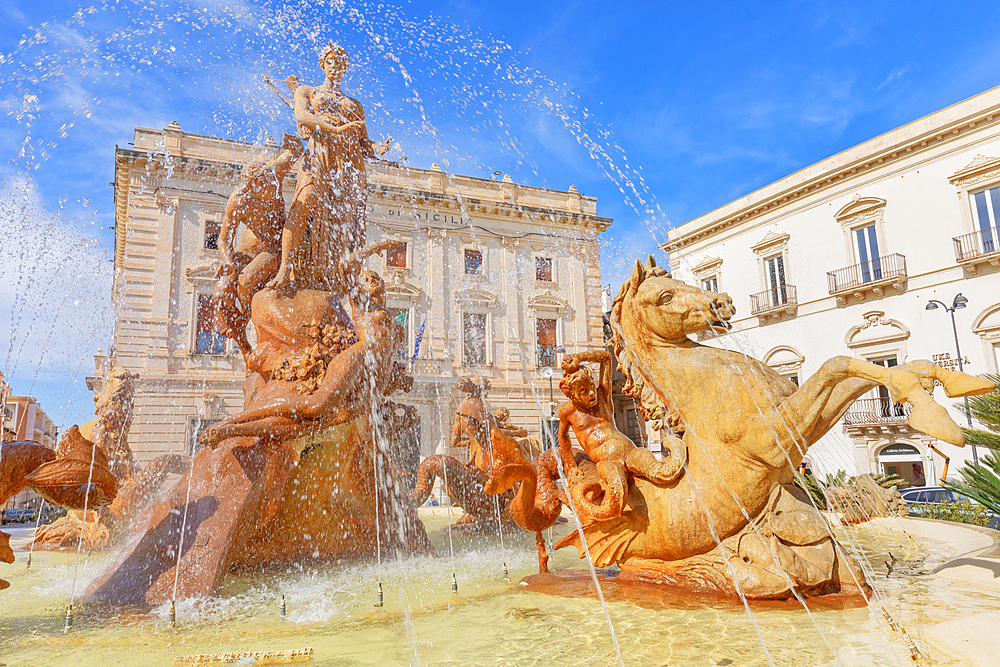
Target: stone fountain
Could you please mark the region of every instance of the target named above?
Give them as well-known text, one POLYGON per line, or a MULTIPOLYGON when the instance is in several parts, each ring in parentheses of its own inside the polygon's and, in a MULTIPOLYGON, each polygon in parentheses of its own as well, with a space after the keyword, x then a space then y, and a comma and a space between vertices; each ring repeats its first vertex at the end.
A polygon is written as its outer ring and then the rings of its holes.
POLYGON ((376 548, 419 554, 431 548, 412 508, 392 491, 400 487, 386 456, 390 434, 395 431, 388 396, 413 384, 395 358, 405 338, 402 328, 383 307, 384 283, 376 273, 362 270, 364 258, 394 246, 390 241, 365 249, 366 159, 375 159, 389 144, 370 141, 361 103, 341 93, 340 79, 348 64, 346 51, 331 43, 319 57, 326 78, 320 86, 297 85, 293 91, 297 135, 307 141, 303 150, 295 137, 285 137, 285 151, 275 160, 248 164, 227 206, 221 234, 225 263, 216 293, 220 303, 219 329, 240 343, 246 357, 245 410, 217 424, 201 436, 206 447, 194 458, 190 472, 138 519, 128 543, 88 591, 94 598, 125 602, 158 603, 178 597, 213 595, 230 571, 278 566, 292 561, 341 559, 375 555, 376 548), (295 195, 287 214, 279 192, 282 177, 301 158, 295 195), (246 342, 246 323, 253 322, 257 345, 246 342), (242 239, 233 247, 237 230, 242 227, 242 239), (350 315, 340 306, 344 299, 350 303, 350 315))
MULTIPOLYGON (((318 586, 312 576, 326 562, 335 577, 371 576, 370 560, 381 564, 386 553, 400 566, 398 607, 372 620, 368 599, 358 645, 379 641, 376 630, 388 619, 405 626, 407 646, 417 655, 417 646, 436 629, 414 631, 412 608, 452 611, 455 597, 442 598, 447 582, 416 508, 440 476, 479 534, 514 523, 534 535, 539 574, 525 577, 529 589, 583 595, 568 572, 568 551, 550 553, 544 534, 564 515, 579 529, 562 535, 555 548, 572 547, 601 572, 593 580, 617 591, 613 600, 648 603, 650 591, 726 610, 731 598, 783 599, 842 594, 863 605, 871 591, 871 574, 793 483, 793 473, 810 446, 835 424, 852 402, 876 385, 886 385, 894 401, 912 404, 911 426, 952 444, 963 444, 963 434, 928 392, 941 383, 948 397, 992 392, 994 386, 921 360, 888 370, 846 356, 829 360, 799 388, 748 355, 697 344, 692 335, 727 330, 733 302, 726 296, 686 286, 650 259, 636 264, 613 306, 609 351, 566 354, 559 388, 568 399, 560 409, 558 449, 540 451, 485 400, 486 382, 465 378, 467 396, 454 418, 452 445, 467 444, 470 463, 429 457, 411 497, 391 462, 394 440, 413 423, 413 414, 392 401, 395 392, 407 392, 413 382, 395 358, 406 337, 384 306, 385 284, 365 258, 394 248, 392 241, 366 247, 367 162, 380 160, 390 141, 372 141, 362 105, 340 91, 340 79, 347 66, 347 52, 331 43, 319 56, 325 79, 318 87, 288 79, 295 119, 278 156, 247 162, 228 201, 218 240, 223 261, 215 289, 216 329, 239 344, 247 369, 243 411, 210 427, 193 461, 165 460, 140 472, 131 468, 126 411, 104 410, 106 425, 94 432, 69 432, 57 454, 4 447, 0 481, 5 492, 30 484, 71 509, 100 510, 94 517, 122 547, 91 579, 88 595, 123 606, 220 599, 225 584, 305 571, 303 589, 318 586), (661 435, 665 456, 637 447, 613 425, 611 374, 616 364, 625 376, 627 393, 661 435), (169 472, 184 472, 180 480, 149 505, 152 490, 169 472), (281 196, 281 182, 296 170, 295 197, 287 208, 281 196), (408 580, 407 566, 420 562, 420 576, 408 580)), ((519 588, 504 588, 502 602, 481 613, 493 628, 513 621, 542 624, 545 615, 575 614, 579 605, 520 607, 519 588)), ((36 547, 86 533, 87 513, 38 533, 36 547)), ((478 554, 458 563, 485 582, 478 554)), ((546 654, 551 631, 528 652, 546 654)), ((645 614, 636 603, 620 614, 645 614)), ((214 626, 207 633, 209 643, 220 640, 214 626)))

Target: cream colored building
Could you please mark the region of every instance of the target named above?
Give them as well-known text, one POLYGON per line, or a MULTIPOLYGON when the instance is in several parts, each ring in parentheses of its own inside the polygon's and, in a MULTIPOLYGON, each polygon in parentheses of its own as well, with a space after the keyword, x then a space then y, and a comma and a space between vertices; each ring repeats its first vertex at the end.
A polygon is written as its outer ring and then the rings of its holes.
POLYGON ((7 400, 13 393, 11 387, 6 381, 2 372, 0 372, 0 442, 16 439, 15 438, 13 414, 14 416, 14 406, 7 406, 7 400))
MULTIPOLYGON (((925 310, 932 299, 951 307, 960 292, 968 305, 953 311, 964 369, 971 373, 998 372, 1000 351, 1000 88, 996 88, 920 119, 812 165, 671 230, 664 246, 676 275, 702 287, 728 292, 738 308, 733 331, 708 343, 747 352, 799 382, 816 371, 825 358, 847 354, 887 366, 926 357, 954 369, 959 365, 951 318, 945 308, 925 310)), ((952 459, 952 467, 973 456, 970 448, 959 449, 930 439, 906 426, 906 408, 894 405, 882 387, 857 402, 836 428, 810 451, 809 457, 818 471, 894 472, 917 483, 936 484, 944 461, 929 448, 933 444, 952 459)), ((965 418, 938 389, 935 397, 950 409, 957 423, 965 425, 965 418)))
POLYGON ((14 396, 6 396, 6 401, 4 405, 4 432, 10 434, 9 440, 26 440, 35 442, 54 449, 57 440, 58 430, 55 424, 43 410, 35 397, 31 396, 14 396))
MULTIPOLYGON (((417 457, 443 450, 460 396, 454 388, 459 376, 485 376, 493 385, 488 397, 494 407, 509 407, 512 420, 537 436, 549 411, 549 382, 541 376, 542 365, 555 363, 557 346, 571 352, 604 348, 598 236, 612 221, 597 215, 596 199, 579 193, 516 185, 509 178, 493 181, 429 170, 398 168, 380 164, 369 166, 368 242, 389 238, 404 242, 406 248, 369 262, 387 281, 387 302, 409 331, 405 358, 416 381, 413 391, 392 398, 419 407, 419 434, 404 457, 414 467, 417 457)), ((201 428, 242 410, 245 366, 236 347, 208 331, 219 257, 216 245, 224 206, 245 161, 262 150, 274 154, 275 148, 186 133, 175 123, 162 130, 136 128, 133 147, 117 149, 114 187, 116 211, 114 295, 118 305, 113 354, 116 363, 139 375, 129 442, 141 462, 163 453, 192 451, 201 428)), ((98 387, 108 358, 99 355, 91 387, 98 387)), ((284 193, 289 203, 294 192, 294 174, 285 182, 284 193)))

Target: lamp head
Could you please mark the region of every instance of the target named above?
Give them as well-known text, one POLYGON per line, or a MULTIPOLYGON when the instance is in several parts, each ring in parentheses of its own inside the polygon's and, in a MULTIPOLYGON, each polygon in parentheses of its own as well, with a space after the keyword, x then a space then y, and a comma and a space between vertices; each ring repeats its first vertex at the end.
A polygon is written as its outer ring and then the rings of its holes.
POLYGON ((939 308, 938 304, 934 301, 929 301, 925 307, 925 310, 934 310, 939 308))
POLYGON ((566 350, 563 346, 559 346, 555 348, 555 352, 559 353, 560 354, 566 354, 566 350))
POLYGON ((953 309, 958 309, 966 307, 968 299, 964 297, 960 292, 956 296, 953 302, 953 309))

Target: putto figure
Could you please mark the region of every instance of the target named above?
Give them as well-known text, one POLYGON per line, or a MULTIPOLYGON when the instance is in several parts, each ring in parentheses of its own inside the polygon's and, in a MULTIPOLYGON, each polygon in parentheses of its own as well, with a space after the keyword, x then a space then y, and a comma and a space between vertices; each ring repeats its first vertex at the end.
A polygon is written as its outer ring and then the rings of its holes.
POLYGON ((590 520, 604 520, 618 517, 624 508, 630 472, 662 484, 671 482, 682 472, 685 459, 683 444, 675 438, 676 443, 669 461, 658 461, 649 449, 638 447, 615 427, 612 399, 612 355, 604 350, 566 355, 561 363, 564 375, 559 384, 560 389, 570 400, 559 409, 560 427, 558 436, 561 457, 572 483, 570 489, 581 517, 590 520), (581 482, 583 475, 577 466, 569 437, 571 428, 581 448, 594 463, 601 480, 599 489, 581 482), (585 362, 600 362, 599 383, 595 385, 590 371, 581 364, 585 362), (596 492, 603 492, 604 502, 596 506, 590 499, 596 492))
POLYGON ((411 495, 412 503, 419 505, 426 501, 432 492, 437 477, 446 482, 444 489, 451 500, 463 508, 465 512, 460 522, 475 530, 491 530, 497 527, 497 521, 507 522, 511 520, 508 510, 509 503, 514 494, 505 490, 499 494, 486 494, 484 487, 495 464, 494 449, 520 448, 518 442, 503 432, 485 406, 485 394, 490 386, 488 378, 461 378, 457 387, 467 394, 456 411, 450 443, 452 448, 469 447, 469 462, 464 464, 452 456, 434 455, 426 458, 419 466, 416 486, 411 495))

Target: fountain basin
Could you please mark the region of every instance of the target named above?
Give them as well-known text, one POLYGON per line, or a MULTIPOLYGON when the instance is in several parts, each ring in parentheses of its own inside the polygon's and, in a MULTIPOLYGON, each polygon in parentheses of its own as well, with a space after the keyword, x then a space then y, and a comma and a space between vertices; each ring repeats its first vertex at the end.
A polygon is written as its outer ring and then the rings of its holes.
MULTIPOLYGON (((420 511, 438 555, 372 563, 296 565, 277 572, 228 575, 219 598, 177 602, 178 628, 167 629, 168 604, 147 612, 85 604, 76 608, 76 624, 70 634, 62 634, 63 615, 72 582, 73 554, 34 553, 31 570, 25 570, 27 531, 12 540, 18 562, 2 569, 13 586, 0 613, 0 654, 9 665, 165 665, 181 654, 281 650, 312 646, 315 665, 408 664, 415 654, 422 664, 612 664, 616 659, 602 608, 585 584, 589 578, 572 549, 556 551, 549 565, 556 575, 577 581, 579 595, 551 595, 519 582, 536 572, 534 537, 524 532, 505 534, 502 549, 497 538, 452 531, 456 558, 449 558, 447 519, 438 507, 420 511), (385 591, 385 607, 374 608, 376 585, 380 577, 385 591), (450 593, 453 567, 460 588, 457 596, 450 593), (286 595, 287 617, 278 614, 281 595, 286 595), (506 561, 512 582, 502 580, 502 562, 506 561)), ((987 553, 999 543, 993 530, 915 519, 882 519, 852 528, 873 567, 870 577, 890 613, 937 665, 996 664, 979 626, 1000 616, 1000 580, 984 578, 980 561, 1000 564, 987 553), (887 579, 884 564, 891 552, 900 564, 887 579)), ((626 664, 729 665, 767 665, 753 625, 738 600, 698 595, 650 594, 632 602, 619 601, 608 586, 608 605, 626 664)), ((869 607, 837 602, 810 598, 811 619, 795 602, 749 601, 775 665, 867 665, 908 664, 910 655, 900 634, 889 631, 878 601, 869 607)), ((111 556, 95 553, 81 560, 78 590, 97 574, 111 556)), ((555 540, 573 528, 572 521, 554 528, 555 540)), ((613 582, 614 571, 602 573, 613 582)))

